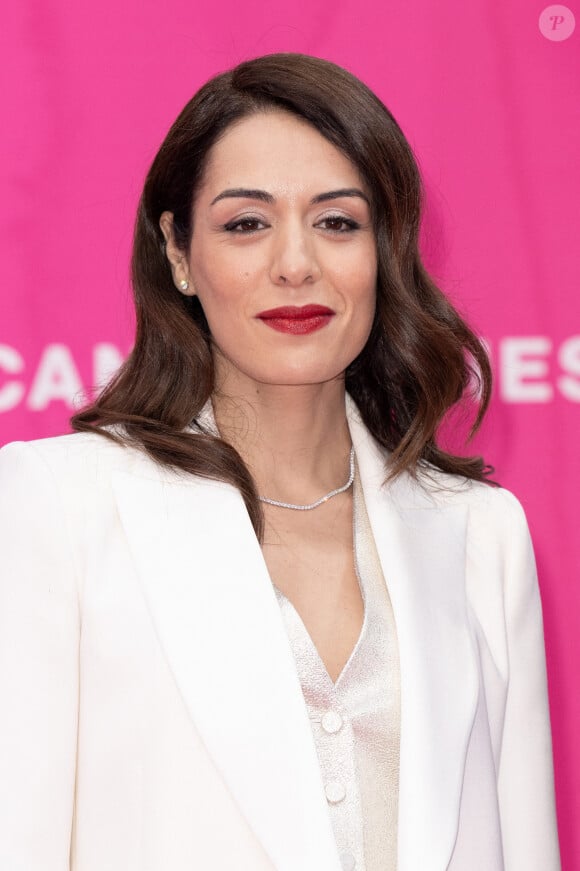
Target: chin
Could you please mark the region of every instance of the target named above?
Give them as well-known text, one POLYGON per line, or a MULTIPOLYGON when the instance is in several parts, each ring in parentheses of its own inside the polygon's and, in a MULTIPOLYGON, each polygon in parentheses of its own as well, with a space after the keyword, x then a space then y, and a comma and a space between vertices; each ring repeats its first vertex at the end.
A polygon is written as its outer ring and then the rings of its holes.
POLYGON ((274 386, 295 386, 316 385, 334 381, 344 381, 345 371, 351 360, 351 355, 342 354, 338 355, 322 354, 316 355, 311 352, 300 359, 298 355, 264 354, 260 353, 248 359, 243 359, 238 355, 226 355, 221 351, 222 375, 228 380, 228 371, 236 380, 235 371, 244 378, 259 384, 274 386))
POLYGON ((297 386, 316 385, 339 380, 344 380, 345 368, 308 367, 298 367, 294 368, 282 367, 278 368, 273 366, 266 371, 256 372, 250 375, 253 379, 263 384, 285 386, 297 386))

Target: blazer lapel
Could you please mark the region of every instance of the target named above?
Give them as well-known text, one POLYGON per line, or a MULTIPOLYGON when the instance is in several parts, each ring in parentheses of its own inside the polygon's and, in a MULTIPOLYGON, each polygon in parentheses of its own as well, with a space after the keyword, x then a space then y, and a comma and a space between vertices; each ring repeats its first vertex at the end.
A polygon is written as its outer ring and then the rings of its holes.
POLYGON ((276 596, 241 496, 233 487, 220 483, 186 478, 157 470, 153 464, 143 459, 141 471, 115 473, 114 484, 120 514, 158 637, 193 721, 215 763, 243 813, 278 871, 336 871, 340 869, 309 720, 276 596))
POLYGON ((398 638, 401 676, 401 725, 398 847, 399 871, 446 871, 457 833, 464 763, 478 696, 477 667, 469 629, 465 589, 466 508, 436 500, 405 475, 384 487, 386 472, 384 454, 363 425, 355 405, 349 400, 347 405, 352 438, 355 448, 366 505, 394 612, 398 638))
MULTIPOLYGON (((229 485, 164 473, 144 458, 132 472, 115 472, 114 485, 120 514, 159 639, 193 721, 224 780, 276 869, 283 871, 341 871, 307 713, 279 606, 241 496, 229 485)), ((347 412, 368 514, 392 603, 398 637, 401 678, 401 720, 398 871, 446 871, 457 833, 464 763, 478 696, 477 667, 469 629, 465 591, 466 508, 432 498, 405 475, 385 487, 385 457, 362 423, 354 402, 347 398, 347 412)))

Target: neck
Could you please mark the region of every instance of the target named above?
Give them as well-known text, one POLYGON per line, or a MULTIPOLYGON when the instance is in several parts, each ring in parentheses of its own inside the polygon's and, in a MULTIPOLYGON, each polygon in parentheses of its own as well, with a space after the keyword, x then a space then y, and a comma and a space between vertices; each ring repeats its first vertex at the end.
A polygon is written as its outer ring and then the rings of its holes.
POLYGON ((348 475, 349 455, 351 444, 345 409, 345 389, 343 379, 320 384, 289 386, 254 384, 247 390, 232 392, 225 385, 212 396, 215 419, 222 438, 232 444, 247 464, 256 482, 260 495, 297 504, 309 503, 344 483, 348 475))

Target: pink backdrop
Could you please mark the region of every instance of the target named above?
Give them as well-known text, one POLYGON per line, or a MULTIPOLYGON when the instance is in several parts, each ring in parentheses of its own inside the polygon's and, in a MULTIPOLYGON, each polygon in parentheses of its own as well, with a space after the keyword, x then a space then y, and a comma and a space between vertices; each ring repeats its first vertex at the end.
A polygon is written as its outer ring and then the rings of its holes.
POLYGON ((428 265, 490 345, 497 380, 493 408, 478 445, 497 469, 497 478, 517 493, 526 508, 536 546, 544 608, 562 856, 564 871, 580 871, 580 694, 578 690, 580 657, 579 528, 580 312, 578 272, 580 149, 580 19, 579 3, 555 7, 529 0, 436 0, 357 0, 265 4, 259 0, 196 5, 189 0, 102 0, 97 4, 59 0, 21 0, 3 6, 1 87, 3 129, 0 166, 2 204, 0 241, 3 272, 0 329, 0 443, 66 432, 73 397, 107 377, 131 345, 132 323, 127 268, 134 210, 146 168, 178 110, 205 79, 245 58, 273 51, 301 51, 337 61, 365 80, 393 110, 415 149, 427 184, 428 206, 423 242, 428 265))

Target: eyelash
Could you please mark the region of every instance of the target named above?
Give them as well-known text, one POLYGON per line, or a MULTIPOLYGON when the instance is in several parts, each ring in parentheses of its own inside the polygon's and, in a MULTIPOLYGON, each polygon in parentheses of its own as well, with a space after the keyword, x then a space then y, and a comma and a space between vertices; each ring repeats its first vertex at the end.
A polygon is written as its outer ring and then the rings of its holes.
MULTIPOLYGON (((236 232, 240 235, 251 235, 259 231, 258 228, 251 230, 240 230, 236 229, 247 223, 263 223, 260 219, 247 216, 230 222, 222 226, 224 230, 230 232, 236 232)), ((351 232, 360 228, 360 224, 354 220, 340 215, 332 215, 322 219, 321 223, 328 221, 338 221, 343 224, 347 225, 348 229, 336 230, 327 230, 337 235, 351 232)))

